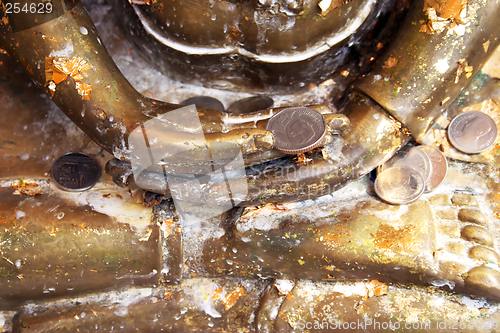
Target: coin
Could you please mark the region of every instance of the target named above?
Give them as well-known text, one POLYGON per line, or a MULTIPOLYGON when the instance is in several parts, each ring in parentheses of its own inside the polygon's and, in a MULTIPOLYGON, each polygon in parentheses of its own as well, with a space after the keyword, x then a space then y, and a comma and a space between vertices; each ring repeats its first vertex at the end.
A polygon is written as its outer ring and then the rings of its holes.
POLYGON ((492 147, 497 139, 498 133, 498 128, 494 120, 484 113, 477 111, 469 111, 456 116, 451 122, 448 128, 448 136, 452 145, 457 149, 468 154, 474 154, 482 152, 492 147))
POLYGON ((426 184, 426 192, 430 192, 443 182, 447 175, 448 167, 446 158, 443 153, 436 148, 431 146, 423 145, 415 147, 415 149, 418 149, 424 152, 429 158, 431 162, 432 167, 432 171, 429 179, 426 184))
POLYGON ((195 106, 211 108, 211 109, 215 109, 220 111, 224 111, 224 106, 218 99, 208 96, 194 96, 196 97, 192 97, 185 100, 180 103, 182 105, 190 105, 194 104, 195 106))
POLYGON ((430 178, 432 170, 432 165, 429 157, 421 150, 416 149, 414 147, 407 152, 399 152, 387 162, 383 164, 381 170, 384 171, 390 168, 395 167, 405 167, 413 169, 419 173, 426 184, 430 178))
POLYGON ((380 198, 388 203, 401 205, 410 203, 418 199, 423 193, 425 188, 425 184, 420 173, 411 168, 401 167, 394 167, 386 170, 379 174, 375 181, 374 186, 375 191, 380 198))
POLYGON ((245 114, 267 109, 272 107, 274 103, 273 99, 267 96, 261 95, 257 95, 259 96, 255 96, 239 100, 233 103, 228 107, 226 111, 233 114, 245 114))
POLYGON ((77 152, 72 152, 59 157, 54 163, 52 167, 52 176, 56 183, 62 188, 69 191, 82 191, 90 188, 95 185, 101 174, 101 168, 95 159, 83 153, 77 152))
POLYGON ((327 127, 325 119, 320 113, 313 109, 305 107, 291 107, 283 110, 271 117, 267 124, 266 129, 273 133, 275 137, 275 148, 281 152, 288 154, 296 154, 305 152, 313 149, 319 145, 325 136, 327 131, 327 127))

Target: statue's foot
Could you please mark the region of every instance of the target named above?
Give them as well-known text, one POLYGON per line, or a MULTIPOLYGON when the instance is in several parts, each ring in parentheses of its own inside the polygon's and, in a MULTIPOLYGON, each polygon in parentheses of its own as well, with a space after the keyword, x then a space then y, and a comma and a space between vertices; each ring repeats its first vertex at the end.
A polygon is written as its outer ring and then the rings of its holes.
POLYGON ((205 242, 202 257, 188 260, 188 265, 199 267, 202 272, 211 276, 229 274, 267 278, 342 280, 376 279, 386 282, 414 283, 425 286, 432 286, 500 301, 500 276, 498 248, 498 225, 500 221, 495 217, 491 200, 496 193, 488 188, 479 169, 474 173, 463 173, 462 168, 470 167, 465 164, 454 164, 450 169, 446 182, 433 193, 426 194, 418 201, 409 205, 392 206, 382 202, 372 194, 367 194, 368 182, 367 177, 330 196, 326 196, 313 201, 279 205, 268 205, 256 208, 246 208, 220 239, 215 237, 205 242))

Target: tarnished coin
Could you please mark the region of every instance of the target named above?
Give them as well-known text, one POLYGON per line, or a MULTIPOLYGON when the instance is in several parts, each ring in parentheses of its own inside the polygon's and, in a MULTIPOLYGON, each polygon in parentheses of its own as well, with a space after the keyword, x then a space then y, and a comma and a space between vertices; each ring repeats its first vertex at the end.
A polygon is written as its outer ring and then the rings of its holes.
POLYGON ((196 97, 192 97, 185 100, 180 103, 182 105, 190 105, 194 104, 196 106, 205 107, 218 110, 220 111, 224 111, 224 105, 218 99, 208 96, 194 96, 196 97))
POLYGON ((327 131, 327 127, 325 119, 321 114, 312 108, 302 107, 291 107, 283 110, 273 116, 267 124, 266 129, 273 133, 275 137, 275 148, 280 151, 287 154, 296 154, 308 151, 317 147, 325 136, 327 131))
POLYGON ((498 128, 493 119, 484 113, 477 111, 469 111, 456 116, 451 122, 448 128, 448 136, 453 146, 457 149, 468 154, 474 154, 482 152, 492 147, 497 139, 498 133, 498 128))
POLYGON ((233 114, 245 114, 267 109, 272 107, 274 103, 273 99, 267 96, 261 95, 257 95, 259 96, 255 96, 239 100, 233 103, 228 107, 226 111, 233 114))
POLYGON ((68 191, 82 191, 90 188, 95 185, 101 174, 101 168, 95 159, 83 153, 77 152, 72 152, 59 157, 54 163, 52 167, 52 174, 53 178, 59 186, 68 191))
POLYGON ((424 181, 419 173, 413 169, 402 167, 395 167, 393 168, 389 168, 378 175, 375 181, 374 186, 375 191, 380 198, 388 203, 401 205, 410 203, 418 199, 423 194, 425 187, 424 181))
POLYGON ((432 171, 432 165, 429 157, 421 150, 416 149, 414 147, 407 152, 399 152, 387 162, 383 164, 381 170, 384 171, 390 168, 397 167, 405 167, 410 168, 420 173, 425 184, 430 178, 432 171))
POLYGON ((415 149, 418 149, 424 152, 429 158, 432 166, 432 170, 429 179, 426 184, 426 192, 430 192, 443 182, 447 175, 448 167, 446 158, 443 153, 436 148, 431 146, 424 145, 415 147, 415 149))

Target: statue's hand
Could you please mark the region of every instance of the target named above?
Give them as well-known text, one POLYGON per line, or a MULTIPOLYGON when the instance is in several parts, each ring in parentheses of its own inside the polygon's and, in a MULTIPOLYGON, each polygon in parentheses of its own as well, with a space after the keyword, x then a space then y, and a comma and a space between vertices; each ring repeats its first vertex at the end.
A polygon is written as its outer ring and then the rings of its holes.
MULTIPOLYGON (((140 187, 164 194, 168 192, 165 177, 175 175, 189 177, 212 174, 222 171, 240 170, 242 172, 228 172, 225 177, 229 178, 238 178, 245 174, 244 168, 249 165, 267 162, 285 155, 273 149, 275 136, 265 129, 268 121, 272 116, 286 108, 264 110, 256 113, 234 116, 217 110, 187 106, 161 114, 161 106, 157 104, 158 109, 148 113, 150 119, 134 129, 128 137, 128 154, 123 161, 113 160, 108 163, 106 171, 121 185, 133 187, 140 187)), ((344 114, 323 114, 329 131, 319 146, 331 143, 332 134, 336 134, 349 126, 349 120, 344 114)), ((330 111, 327 107, 318 106, 314 107, 322 112, 330 111)))

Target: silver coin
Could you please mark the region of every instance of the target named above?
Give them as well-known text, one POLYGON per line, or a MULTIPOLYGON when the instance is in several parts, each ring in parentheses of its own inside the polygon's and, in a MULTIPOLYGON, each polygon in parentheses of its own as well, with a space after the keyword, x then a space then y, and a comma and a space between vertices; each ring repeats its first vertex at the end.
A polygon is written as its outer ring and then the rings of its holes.
POLYGON ((311 108, 303 107, 295 107, 285 109, 271 117, 267 124, 266 129, 273 133, 275 137, 275 148, 280 151, 287 154, 296 154, 305 152, 313 149, 319 145, 325 136, 327 131, 327 127, 325 119, 322 114, 311 108))
POLYGON ((443 182, 446 177, 448 169, 447 160, 443 153, 436 148, 431 146, 424 145, 415 147, 415 148, 424 152, 429 158, 431 162, 432 167, 432 171, 429 179, 426 183, 426 192, 430 192, 443 182))
POLYGON ((376 179, 374 185, 375 191, 380 198, 386 202, 392 204, 398 204, 398 205, 411 203, 419 198, 423 193, 425 188, 425 184, 420 173, 411 168, 401 167, 394 167, 386 170, 379 174, 376 179))
POLYGON ((93 158, 83 153, 77 152, 72 152, 59 157, 54 163, 52 167, 52 176, 56 183, 62 188, 69 191, 82 191, 90 188, 95 185, 101 174, 101 169, 97 161, 93 158))
POLYGON ((430 158, 421 150, 415 149, 415 147, 407 152, 399 152, 393 157, 388 161, 382 165, 381 170, 384 171, 390 168, 397 167, 405 167, 413 169, 420 173, 425 184, 429 181, 432 171, 432 164, 430 158))
POLYGON ((448 136, 452 145, 457 149, 468 154, 474 154, 482 152, 492 147, 497 139, 498 133, 498 127, 492 118, 482 112, 476 111, 469 111, 456 116, 451 122, 448 128, 448 136))

